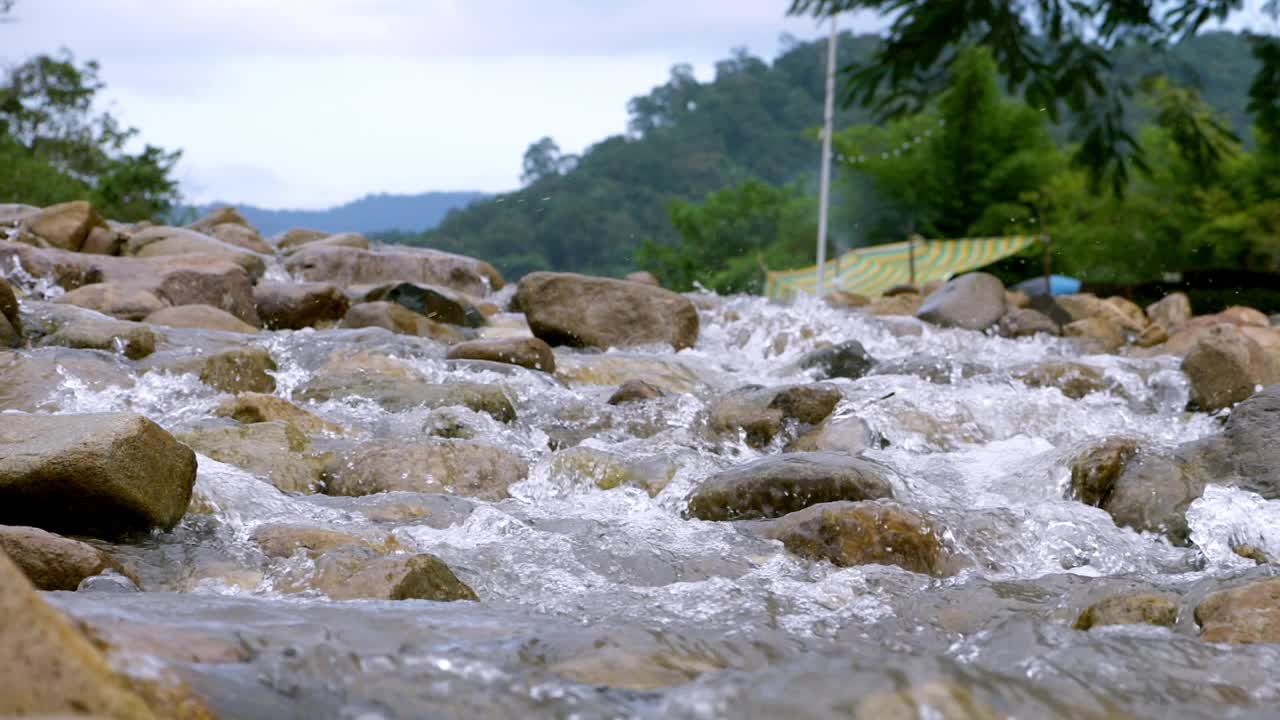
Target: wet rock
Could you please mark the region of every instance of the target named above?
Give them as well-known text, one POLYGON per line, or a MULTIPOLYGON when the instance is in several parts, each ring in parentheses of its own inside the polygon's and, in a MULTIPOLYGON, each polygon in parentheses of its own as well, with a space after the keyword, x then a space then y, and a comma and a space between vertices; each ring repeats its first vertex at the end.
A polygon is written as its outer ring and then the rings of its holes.
POLYGON ((924 300, 916 315, 919 319, 944 327, 953 327, 979 331, 995 325, 1006 312, 1005 289, 1000 280, 989 274, 978 272, 962 275, 948 282, 924 300))
POLYGON ((393 412, 397 412, 417 407, 437 408, 457 406, 488 414, 501 422, 510 422, 516 418, 516 411, 506 390, 503 386, 477 383, 463 383, 433 384, 410 378, 401 378, 378 374, 349 373, 315 377, 294 393, 299 400, 319 402, 356 396, 366 398, 393 412))
POLYGON ((864 295, 847 291, 835 291, 824 296, 824 301, 830 306, 836 308, 848 309, 861 308, 871 304, 872 299, 864 295))
POLYGON ((1254 545, 1242 544, 1232 544, 1230 549, 1237 555, 1242 558, 1254 561, 1257 565, 1264 565, 1270 562, 1265 552, 1260 548, 1254 545))
POLYGON ((1251 397, 1258 386, 1280 382, 1280 360, 1263 350, 1261 346, 1237 327, 1223 324, 1213 328, 1197 342, 1182 363, 1182 370, 1188 375, 1191 385, 1189 408, 1196 410, 1213 411, 1227 407, 1251 397))
POLYGON ((315 558, 337 548, 349 546, 373 550, 373 545, 363 538, 347 533, 323 528, 295 525, 270 524, 257 527, 252 534, 253 541, 259 545, 265 555, 272 558, 289 558, 298 550, 303 550, 308 557, 315 558))
POLYGON ((218 308, 207 305, 185 305, 159 310, 147 316, 145 320, 148 324, 179 328, 203 329, 246 334, 258 333, 258 329, 242 321, 229 313, 218 308))
POLYGON ((54 348, 46 348, 24 353, 0 351, 0 410, 16 410, 24 412, 53 411, 60 409, 55 401, 56 394, 64 388, 67 380, 72 379, 80 383, 88 390, 99 391, 109 388, 129 388, 135 383, 122 364, 95 352, 54 348))
POLYGON ((1107 387, 1103 372, 1095 367, 1068 361, 1050 360, 1014 371, 1014 377, 1032 388, 1058 388, 1067 398, 1080 399, 1092 393, 1104 391, 1107 387))
POLYGON ((119 320, 74 306, 43 303, 32 303, 30 313, 25 316, 24 323, 29 337, 37 347, 61 347, 119 352, 130 359, 141 359, 153 353, 157 342, 155 333, 144 324, 119 320))
POLYGON ((550 466, 553 476, 565 478, 575 485, 592 485, 604 491, 624 486, 637 487, 644 490, 652 497, 656 496, 671 482, 677 469, 676 465, 668 458, 659 456, 651 457, 635 457, 582 446, 557 451, 551 458, 550 466))
POLYGON ((1195 610, 1195 619, 1200 628, 1200 638, 1206 642, 1239 644, 1262 643, 1280 643, 1280 578, 1269 578, 1251 582, 1241 586, 1215 592, 1207 596, 1195 610))
POLYGON ((323 366, 313 375, 318 378, 327 375, 369 374, 390 376, 396 378, 422 380, 423 376, 404 360, 374 351, 364 350, 354 352, 344 349, 339 349, 332 352, 323 366))
POLYGON ((371 550, 346 547, 326 553, 316 561, 314 588, 336 600, 371 599, 392 600, 479 601, 474 591, 460 580, 442 560, 431 554, 379 556, 371 550))
POLYGON ((140 416, 123 413, 49 416, 6 413, 0 415, 0 523, 33 526, 57 532, 110 538, 132 532, 172 528, 182 517, 189 503, 196 472, 195 454, 156 424, 140 416))
POLYGON ((262 255, 270 256, 275 254, 275 249, 263 239, 259 233, 252 228, 232 223, 222 223, 204 231, 210 236, 226 244, 253 252, 262 255))
POLYGON ((870 694, 858 703, 856 717, 881 720, 1010 720, 1010 716, 976 699, 970 689, 951 683, 936 682, 922 685, 916 685, 900 690, 887 690, 870 694))
POLYGON ((1149 325, 1134 339, 1133 344, 1141 348, 1151 348, 1166 343, 1170 339, 1166 327, 1160 323, 1153 322, 1149 325))
POLYGON ((350 300, 337 286, 325 283, 295 283, 261 282, 253 290, 256 310, 266 328, 274 330, 296 330, 342 320, 350 308, 350 300))
POLYGON ((949 384, 991 372, 990 368, 970 363, 958 362, 951 358, 914 354, 906 357, 880 363, 873 374, 878 375, 902 375, 915 376, 935 384, 949 384))
POLYGON ((252 224, 236 208, 229 206, 222 206, 213 209, 188 225, 187 227, 198 232, 207 232, 220 225, 233 225, 248 229, 253 229, 252 224))
POLYGON ((508 496, 507 487, 527 477, 527 464, 514 453, 495 446, 463 441, 439 440, 429 442, 373 441, 360 445, 339 459, 328 471, 326 492, 332 495, 359 496, 382 492, 403 491, 448 493, 488 500, 499 500, 508 496))
POLYGON ((883 447, 884 440, 879 433, 873 431, 867 423, 859 418, 853 417, 837 420, 829 419, 822 424, 788 444, 783 452, 809 452, 822 451, 856 454, 868 449, 883 447))
POLYGON ((123 320, 141 321, 149 315, 170 306, 149 290, 131 285, 111 282, 88 285, 71 291, 54 300, 55 303, 73 305, 91 310, 123 320))
MULTIPOLYGON (((346 232, 324 236, 304 244, 308 248, 330 247, 351 248, 362 250, 370 250, 370 244, 366 237, 360 233, 350 232, 346 232)), ((287 250, 285 254, 291 254, 294 250, 287 250)))
POLYGON ((80 251, 91 230, 101 227, 105 229, 105 223, 90 204, 84 201, 72 201, 51 206, 24 218, 19 227, 19 240, 40 246, 75 252, 80 251))
POLYGON ((310 443, 306 436, 285 422, 276 421, 224 427, 207 428, 178 434, 178 439, 200 453, 214 460, 232 465, 264 478, 282 491, 298 493, 313 493, 318 491, 322 483, 322 473, 329 458, 310 453, 310 443))
POLYGON ((0 276, 0 346, 14 346, 20 343, 23 332, 19 305, 15 294, 8 282, 0 276))
POLYGON ((292 228, 273 238, 274 245, 281 251, 292 250, 307 244, 329 237, 331 233, 316 230, 301 228, 292 228))
POLYGON ((1100 316, 1094 316, 1069 323, 1062 328, 1062 336, 1081 339, 1080 345, 1085 351, 1096 353, 1113 353, 1125 344, 1126 338, 1119 328, 1108 318, 1100 316))
POLYGON ((1111 515, 1118 526, 1165 534, 1176 544, 1186 544, 1190 533, 1185 514, 1191 503, 1202 495, 1208 478, 1202 466, 1183 457, 1141 452, 1125 463, 1101 506, 1111 515))
POLYGON ((398 304, 384 301, 353 304, 343 319, 341 325, 345 328, 354 328, 380 327, 395 333, 429 338, 451 342, 463 341, 465 337, 461 332, 451 326, 433 321, 398 304))
POLYGON ((440 286, 479 297, 487 295, 490 289, 500 289, 503 285, 501 277, 488 263, 468 257, 428 249, 405 249, 369 251, 345 247, 319 247, 305 246, 290 255, 284 264, 288 271, 308 281, 330 282, 345 287, 356 285, 378 285, 400 282, 421 283, 440 286))
POLYGON ((890 297, 882 296, 873 298, 869 305, 865 306, 864 311, 870 316, 885 316, 894 317, 898 316, 915 317, 923 305, 923 298, 917 294, 905 294, 890 297))
POLYGON ((241 267, 217 258, 201 256, 178 256, 153 260, 140 267, 135 266, 138 261, 125 261, 129 267, 108 270, 106 277, 137 284, 153 292, 156 296, 174 306, 189 305, 209 305, 224 310, 250 325, 257 327, 261 324, 255 308, 253 289, 249 275, 241 267))
POLYGON ((607 348, 666 343, 678 350, 692 346, 698 338, 699 321, 696 309, 688 299, 667 290, 621 280, 566 273, 534 272, 521 279, 515 300, 527 317, 531 332, 551 345, 607 348))
POLYGON ((1191 303, 1187 295, 1180 292, 1175 292, 1148 306, 1145 312, 1151 321, 1160 325, 1167 329, 1173 329, 1190 320, 1193 315, 1191 303))
POLYGON ((661 287, 661 284, 656 276, 647 271, 632 272, 627 274, 624 279, 631 282, 635 282, 656 287, 661 287))
POLYGON ((220 417, 227 417, 243 424, 264 423, 276 421, 284 422, 303 434, 324 434, 343 435, 347 432, 345 428, 298 407, 287 400, 269 394, 246 392, 216 408, 215 414, 220 417))
POLYGON ((1096 507, 1102 507, 1108 500, 1118 478, 1128 462, 1140 450, 1140 442, 1132 438, 1111 438, 1083 452, 1072 461, 1070 493, 1073 498, 1096 507))
POLYGON ((131 236, 125 244, 124 253, 128 257, 148 258, 195 254, 217 257, 240 266, 253 279, 261 278, 265 271, 265 261, 261 255, 223 242, 208 235, 188 229, 163 226, 158 226, 145 229, 131 236))
POLYGON ((273 374, 279 368, 267 350, 254 346, 244 346, 177 360, 167 359, 150 363, 148 369, 179 373, 189 373, 197 375, 201 382, 219 391, 231 394, 238 394, 246 392, 272 393, 276 386, 273 374))
POLYGON ((75 591, 83 580, 116 566, 114 562, 101 551, 85 543, 31 527, 0 525, 0 553, 7 554, 23 572, 37 589, 47 591, 75 591))
POLYGON ((1235 486, 1256 493, 1269 500, 1280 499, 1280 443, 1275 442, 1280 435, 1280 386, 1269 386, 1236 406, 1231 412, 1220 435, 1210 436, 1180 447, 1178 454, 1206 467, 1206 473, 1214 482, 1235 486))
POLYGON ((928 519, 893 503, 873 502, 825 502, 807 507, 761 525, 759 531, 763 536, 783 542, 788 551, 811 560, 826 560, 840 567, 869 564, 898 566, 913 572, 936 575, 947 574, 943 544, 939 533, 928 519))
POLYGON ((892 498, 892 492, 885 467, 866 459, 833 453, 798 452, 779 456, 768 457, 713 475, 695 490, 688 503, 688 515, 704 520, 731 520, 779 517, 821 503, 892 498))
POLYGON ((84 578, 76 588, 76 592, 87 593, 136 593, 141 592, 141 588, 130 578, 119 573, 108 570, 100 574, 84 578))
POLYGON ((1002 337, 1011 338, 1031 337, 1040 334, 1056 336, 1060 334, 1060 328, 1051 318, 1040 311, 1028 308, 1014 308, 1005 314, 999 321, 998 332, 1002 337))
POLYGON ((782 432, 785 421, 792 420, 806 424, 819 424, 834 410, 842 396, 837 388, 828 384, 818 383, 809 385, 797 385, 768 388, 749 386, 729 392, 717 399, 710 407, 710 425, 714 431, 722 433, 745 432, 747 443, 758 448, 766 445, 782 432))
POLYGON ((568 355, 557 358, 557 377, 572 385, 596 385, 601 386, 618 385, 631 380, 643 381, 667 393, 690 393, 702 383, 697 374, 689 367, 672 358, 610 353, 606 355, 568 355))
POLYGON ((638 691, 650 691, 689 683, 703 675, 725 669, 729 666, 721 659, 700 652, 675 650, 668 647, 640 648, 620 647, 611 643, 597 642, 570 657, 558 660, 547 668, 552 672, 577 683, 638 691))
POLYGON ((47 279, 66 291, 90 284, 103 281, 103 271, 93 263, 92 257, 73 252, 37 248, 19 243, 0 242, 0 263, 6 268, 12 268, 16 264, 33 277, 47 279))
POLYGON ((5 672, 0 675, 0 713, 8 715, 83 715, 87 710, 108 717, 144 720, 157 717, 144 700, 130 689, 128 680, 113 670, 97 649, 62 615, 43 601, 13 562, 0 552, 0 613, 6 620, 0 624, 0 654, 7 659, 5 672))
POLYGON ((468 300, 461 295, 447 288, 417 283, 402 282, 377 287, 367 293, 364 298, 364 302, 391 302, 404 307, 435 322, 474 328, 484 325, 486 321, 482 313, 468 300))
POLYGON ((1088 630, 1100 626, 1142 624, 1171 627, 1177 622, 1177 605, 1167 598, 1159 595, 1141 594, 1143 595, 1120 595, 1106 598, 1091 605, 1082 612, 1072 627, 1078 630, 1088 630))
POLYGON ((608 400, 609 405, 618 405, 633 402, 642 402, 662 398, 665 394, 662 389, 651 383, 643 380, 627 380, 618 387, 608 400))
POLYGON ((555 357, 550 347, 544 342, 536 338, 517 338, 467 341, 451 346, 447 355, 447 359, 465 359, 484 360, 515 365, 534 370, 539 370, 550 373, 555 373, 555 357))
POLYGON ((850 340, 834 346, 814 350, 803 357, 799 362, 800 367, 809 370, 816 370, 819 379, 841 378, 858 379, 868 374, 877 363, 857 340, 850 340))

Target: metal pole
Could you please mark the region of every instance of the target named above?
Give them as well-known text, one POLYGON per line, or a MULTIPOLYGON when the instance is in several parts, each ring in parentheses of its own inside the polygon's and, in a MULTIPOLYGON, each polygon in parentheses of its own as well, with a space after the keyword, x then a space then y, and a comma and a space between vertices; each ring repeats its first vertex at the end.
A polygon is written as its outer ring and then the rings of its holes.
POLYGON ((834 105, 834 85, 835 78, 837 31, 836 16, 833 12, 830 19, 830 35, 828 49, 822 156, 820 180, 820 195, 819 224, 817 244, 817 268, 815 290, 817 296, 822 298, 826 254, 831 166, 834 105))

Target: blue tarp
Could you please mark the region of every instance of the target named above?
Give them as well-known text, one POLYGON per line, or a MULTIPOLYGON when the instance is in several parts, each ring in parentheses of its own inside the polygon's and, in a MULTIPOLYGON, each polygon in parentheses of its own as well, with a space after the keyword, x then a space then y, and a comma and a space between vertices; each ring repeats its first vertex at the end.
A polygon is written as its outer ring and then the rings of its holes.
MULTIPOLYGON (((1082 285, 1081 280, 1061 275, 1050 275, 1050 295, 1061 295, 1078 293, 1082 285)), ((1022 291, 1030 295, 1045 295, 1045 282, 1043 276, 1026 280, 1015 285, 1014 289, 1022 291)))

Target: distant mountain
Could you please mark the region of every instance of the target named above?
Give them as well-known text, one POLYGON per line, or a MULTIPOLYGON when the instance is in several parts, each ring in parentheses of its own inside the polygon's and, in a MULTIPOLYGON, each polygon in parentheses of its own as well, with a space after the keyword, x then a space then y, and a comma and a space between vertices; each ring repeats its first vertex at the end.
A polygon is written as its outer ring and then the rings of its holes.
POLYGON ((431 192, 412 195, 372 194, 340 206, 324 210, 274 210, 234 203, 213 203, 190 208, 197 217, 213 208, 231 205, 237 208, 265 236, 269 237, 294 227, 300 227, 329 232, 352 231, 366 233, 395 230, 418 233, 435 228, 450 210, 460 208, 486 196, 483 192, 431 192))

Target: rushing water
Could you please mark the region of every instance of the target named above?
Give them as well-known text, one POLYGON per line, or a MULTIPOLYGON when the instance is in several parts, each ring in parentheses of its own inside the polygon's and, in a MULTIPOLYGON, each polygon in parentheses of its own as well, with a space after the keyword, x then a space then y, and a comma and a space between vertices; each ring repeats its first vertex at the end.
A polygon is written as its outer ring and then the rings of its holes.
MULTIPOLYGON (((561 368, 597 367, 602 362, 641 367, 689 390, 648 403, 608 406, 612 385, 565 381, 522 369, 447 361, 443 344, 369 329, 265 333, 246 341, 269 348, 279 365, 277 394, 288 398, 333 356, 364 350, 393 357, 433 382, 500 382, 513 396, 519 419, 507 425, 459 408, 390 412, 360 396, 306 407, 369 438, 417 440, 434 424, 462 420, 483 440, 517 452, 529 462, 530 475, 501 502, 403 494, 392 499, 430 511, 409 521, 378 510, 387 499, 287 495, 251 473, 202 457, 195 491, 210 513, 189 515, 175 531, 114 551, 140 568, 145 593, 52 593, 49 600, 75 615, 99 624, 140 624, 221 639, 245 650, 246 663, 175 663, 181 674, 227 718, 564 718, 893 717, 896 690, 923 704, 919 717, 1276 717, 1280 704, 1280 647, 1207 645, 1198 641, 1190 611, 1224 579, 1268 572, 1229 550, 1241 538, 1280 557, 1280 505, 1239 490, 1212 488, 1191 509, 1192 548, 1116 526, 1105 512, 1065 498, 1070 459, 1091 441, 1123 434, 1167 447, 1213 433, 1217 419, 1183 412, 1188 390, 1175 360, 1080 355, 1065 341, 1041 337, 1018 341, 835 310, 810 300, 782 306, 758 298, 697 296, 703 328, 696 347, 677 353, 659 347, 601 353, 556 349, 561 368), (780 451, 713 435, 706 428, 707 404, 732 387, 809 381, 795 361, 816 346, 856 338, 880 361, 936 359, 944 377, 890 374, 834 382, 844 395, 836 414, 861 417, 890 442, 866 454, 894 469, 895 496, 935 520, 967 567, 955 577, 932 578, 885 566, 841 568, 799 559, 733 525, 683 518, 689 492, 713 472, 780 451), (268 560, 249 538, 255 526, 280 522, 327 527, 371 537, 390 535, 406 550, 437 554, 477 591, 482 603, 331 601, 319 595, 281 593, 281 580, 308 572, 307 559, 268 560), (1123 626, 1080 632, 1070 626, 1083 607, 1110 594, 1148 590, 1179 598, 1177 627, 1123 626), (1018 366, 1065 356, 1104 370, 1109 389, 1078 400, 1013 379, 1018 366), (583 466, 555 462, 552 440, 605 451, 667 484, 655 495, 627 485, 603 491, 583 466)), ((58 412, 133 411, 177 432, 207 420, 225 397, 187 376, 146 373, 117 360, 137 381, 131 388, 94 384, 68 370, 53 400, 58 412)), ((209 348, 247 340, 217 332, 166 330, 170 347, 209 348)))

